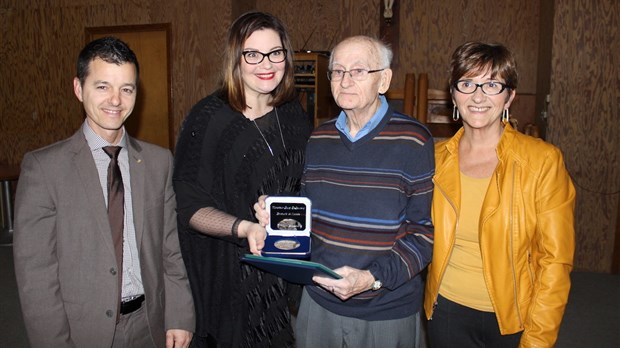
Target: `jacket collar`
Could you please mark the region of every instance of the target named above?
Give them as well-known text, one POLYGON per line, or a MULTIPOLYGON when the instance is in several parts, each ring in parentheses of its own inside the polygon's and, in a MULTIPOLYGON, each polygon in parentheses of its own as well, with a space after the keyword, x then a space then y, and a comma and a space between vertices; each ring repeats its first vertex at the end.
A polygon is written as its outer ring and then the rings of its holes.
MULTIPOLYGON (((460 185, 458 153, 459 142, 462 137, 465 129, 461 128, 453 137, 443 142, 437 143, 437 162, 441 164, 437 169, 434 181, 438 189, 442 190, 456 210, 460 211, 460 185)), ((499 177, 500 173, 504 173, 503 169, 505 165, 502 160, 510 149, 517 135, 517 131, 512 128, 509 124, 506 124, 496 150, 499 161, 490 182, 489 190, 493 191, 497 194, 487 195, 481 216, 486 216, 490 215, 497 209, 501 195, 499 181, 503 179, 499 177)))
POLYGON ((511 123, 507 123, 504 125, 504 129, 496 150, 499 159, 505 158, 506 152, 507 154, 511 148, 512 150, 513 142, 514 142, 518 132, 509 124, 511 123))

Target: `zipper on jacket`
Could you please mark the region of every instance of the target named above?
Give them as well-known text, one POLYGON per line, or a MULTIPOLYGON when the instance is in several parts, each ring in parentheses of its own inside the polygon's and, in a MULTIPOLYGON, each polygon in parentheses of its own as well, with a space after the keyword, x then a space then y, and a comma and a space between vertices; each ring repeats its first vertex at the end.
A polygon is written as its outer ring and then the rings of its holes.
MULTIPOLYGON (((485 285, 487 287, 488 295, 495 314, 497 311, 497 307, 496 302, 494 296, 489 287, 489 283, 487 275, 488 271, 485 271, 484 265, 485 263, 485 253, 483 252, 482 237, 482 232, 488 220, 489 216, 495 214, 499 208, 495 208, 494 210, 485 216, 479 227, 478 234, 478 243, 480 251, 480 255, 483 269, 482 270, 482 274, 485 285)), ((501 178, 501 174, 496 168, 493 173, 496 177, 496 189, 501 201, 501 192, 500 186, 501 178)), ((482 208, 480 214, 480 218, 482 218, 482 208)), ((498 157, 499 163, 502 160, 498 157)), ((500 165, 498 162, 498 168, 500 165)), ((490 185, 489 188, 490 191, 490 185)))
POLYGON ((446 263, 442 267, 441 275, 440 275, 437 288, 437 292, 434 296, 433 304, 432 308, 431 315, 428 320, 433 320, 434 311, 438 304, 439 287, 441 285, 446 268, 449 261, 453 252, 456 236, 456 230, 458 227, 459 217, 459 213, 456 208, 452 201, 441 187, 433 179, 434 185, 435 183, 435 188, 439 188, 439 190, 453 209, 455 213, 456 217, 455 227, 453 237, 450 242, 451 247, 450 248, 450 252, 447 259, 446 263))
POLYGON ((510 252, 511 268, 513 280, 513 292, 516 310, 517 310, 517 315, 521 328, 523 328, 524 324, 521 316, 519 303, 518 298, 518 290, 516 276, 514 254, 514 215, 513 211, 514 207, 514 199, 516 190, 515 185, 516 187, 515 169, 517 165, 516 162, 513 162, 512 178, 512 190, 510 198, 509 230, 510 240, 510 252))

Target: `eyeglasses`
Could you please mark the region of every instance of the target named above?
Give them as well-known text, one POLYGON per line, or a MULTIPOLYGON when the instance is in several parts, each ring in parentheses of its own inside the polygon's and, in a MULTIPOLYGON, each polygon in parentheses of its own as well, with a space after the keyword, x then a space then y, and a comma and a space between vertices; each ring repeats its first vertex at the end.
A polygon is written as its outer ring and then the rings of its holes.
POLYGON ((346 73, 348 73, 350 77, 354 80, 358 81, 362 81, 366 79, 370 73, 374 73, 379 72, 386 69, 369 70, 363 69, 352 69, 348 71, 344 70, 337 69, 335 70, 328 70, 327 73, 328 79, 331 81, 339 81, 343 79, 346 73))
POLYGON ((246 63, 253 65, 259 64, 263 61, 266 56, 271 63, 280 63, 286 60, 287 53, 287 49, 278 49, 268 53, 264 53, 257 51, 246 51, 242 52, 242 54, 246 63))
POLYGON ((477 84, 467 80, 460 80, 454 83, 454 88, 458 91, 464 94, 473 94, 480 87, 483 93, 487 95, 496 95, 502 93, 507 87, 504 83, 498 82, 486 82, 481 84, 477 84))

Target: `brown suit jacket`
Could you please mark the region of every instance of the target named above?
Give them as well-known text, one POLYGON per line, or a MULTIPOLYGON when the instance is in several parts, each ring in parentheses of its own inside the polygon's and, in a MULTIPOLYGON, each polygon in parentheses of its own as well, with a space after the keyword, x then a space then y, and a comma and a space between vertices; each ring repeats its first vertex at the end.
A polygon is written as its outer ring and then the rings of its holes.
MULTIPOLYGON (((106 207, 94 160, 81 129, 70 138, 25 155, 21 165, 21 173, 17 189, 15 209, 14 254, 17 281, 21 305, 30 343, 34 347, 111 347, 115 328, 118 294, 115 257, 106 207)), ((184 264, 180 253, 175 212, 176 204, 171 181, 172 173, 172 156, 168 150, 127 137, 134 219, 145 295, 146 312, 154 347, 165 347, 165 330, 177 328, 194 332, 195 319, 193 302, 184 264)))

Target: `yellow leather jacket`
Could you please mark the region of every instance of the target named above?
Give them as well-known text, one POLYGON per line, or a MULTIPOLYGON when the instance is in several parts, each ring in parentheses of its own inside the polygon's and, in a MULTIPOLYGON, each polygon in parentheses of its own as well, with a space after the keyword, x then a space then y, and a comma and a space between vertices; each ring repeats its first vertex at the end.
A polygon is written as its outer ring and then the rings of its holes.
MULTIPOLYGON (((506 125, 496 151, 500 160, 493 174, 481 209, 479 239, 485 280, 502 335, 523 331, 520 347, 552 347, 555 343, 569 293, 574 251, 574 218, 575 190, 564 164, 561 152, 556 147, 541 140, 524 135, 506 125)), ((427 316, 431 321, 440 284, 454 245, 456 224, 460 210, 460 189, 458 147, 463 128, 454 137, 436 145, 436 173, 434 178, 435 188, 432 206, 432 217, 435 230, 433 258, 429 267, 424 304, 427 316)))

